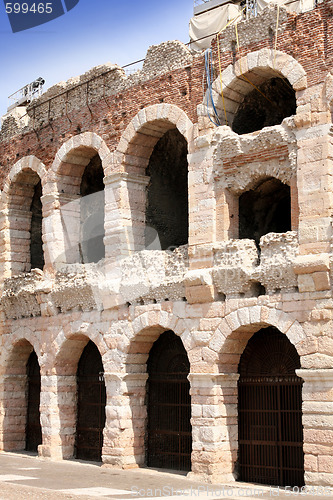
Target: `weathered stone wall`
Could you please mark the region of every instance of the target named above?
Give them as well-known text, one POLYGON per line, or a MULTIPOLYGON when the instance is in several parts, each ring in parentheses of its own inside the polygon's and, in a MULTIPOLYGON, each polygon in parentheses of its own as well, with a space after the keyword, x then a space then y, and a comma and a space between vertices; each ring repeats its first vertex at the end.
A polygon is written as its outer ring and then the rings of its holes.
MULTIPOLYGON (((127 79, 120 67, 99 67, 75 80, 55 86, 30 106, 24 127, 18 125, 19 117, 8 117, 3 124, 0 141, 1 186, 0 263, 2 289, 0 344, 0 447, 8 451, 24 448, 26 408, 26 363, 33 348, 38 356, 42 379, 40 410, 43 438, 38 454, 57 459, 73 457, 76 427, 76 374, 78 361, 89 339, 95 343, 102 357, 107 391, 106 424, 104 431, 103 462, 109 466, 125 468, 139 466, 145 463, 147 358, 153 344, 164 330, 171 330, 180 336, 189 357, 192 413, 192 477, 221 482, 236 479, 238 442, 237 384, 239 359, 254 331, 273 325, 296 347, 301 363, 304 443, 306 484, 333 484, 332 453, 333 356, 332 237, 333 186, 331 172, 333 79, 329 72, 333 48, 328 41, 333 27, 331 2, 325 2, 312 11, 298 16, 281 10, 276 52, 273 44, 277 10, 268 8, 260 18, 239 23, 239 52, 233 27, 227 28, 220 38, 222 81, 228 123, 216 128, 209 120, 202 90, 203 56, 192 56, 186 47, 174 41, 149 49, 142 71, 127 79), (144 248, 149 161, 156 144, 171 129, 177 129, 187 142, 189 221, 188 244, 171 252, 144 248), (239 196, 271 177, 290 187, 291 232, 261 234, 259 241, 238 238, 239 196), (296 93, 296 114, 273 126, 240 136, 229 128, 241 102, 253 87, 244 80, 243 75, 259 84, 274 77, 285 77, 296 93), (85 169, 98 154, 104 173, 105 197, 104 236, 105 258, 94 264, 80 264, 80 190, 85 169), (40 179, 42 195, 44 270, 30 270, 31 202, 40 179)), ((213 84, 213 97, 218 111, 224 116, 220 77, 213 84)))

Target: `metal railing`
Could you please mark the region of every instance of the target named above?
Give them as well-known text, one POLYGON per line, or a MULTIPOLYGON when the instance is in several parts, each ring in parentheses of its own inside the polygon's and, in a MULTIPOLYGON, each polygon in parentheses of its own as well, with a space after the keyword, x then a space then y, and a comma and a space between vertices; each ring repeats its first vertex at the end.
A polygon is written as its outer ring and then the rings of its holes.
POLYGON ((244 13, 244 18, 247 19, 254 17, 257 17, 258 10, 257 7, 257 0, 241 0, 237 2, 233 2, 232 0, 194 0, 194 15, 198 15, 202 13, 220 6, 230 3, 239 3, 242 8, 245 8, 244 13))
POLYGON ((245 1, 241 2, 241 7, 245 7, 244 15, 245 19, 251 19, 249 18, 257 17, 258 13, 257 2, 257 0, 243 0, 245 1))
POLYGON ((43 90, 43 86, 45 82, 44 78, 39 77, 34 81, 26 85, 17 91, 12 94, 8 97, 10 104, 6 111, 9 111, 18 106, 22 106, 27 104, 33 100, 41 96, 43 90))
POLYGON ((228 4, 226 3, 231 3, 231 0, 194 0, 194 15, 196 15, 212 9, 221 5, 228 4))
MULTIPOLYGON (((258 9, 257 0, 194 0, 194 15, 197 15, 212 9, 229 3, 238 4, 244 9, 244 18, 249 19, 258 16, 258 9)), ((302 5, 302 12, 306 12, 315 8, 318 6, 318 0, 306 0, 302 5)), ((297 3, 297 0, 289 0, 282 5, 289 6, 297 3)))

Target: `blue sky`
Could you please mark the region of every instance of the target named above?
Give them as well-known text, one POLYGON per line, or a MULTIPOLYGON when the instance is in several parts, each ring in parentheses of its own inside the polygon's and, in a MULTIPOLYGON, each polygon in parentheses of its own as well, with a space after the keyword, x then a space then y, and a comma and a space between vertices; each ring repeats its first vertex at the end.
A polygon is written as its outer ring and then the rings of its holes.
POLYGON ((61 17, 36 28, 13 34, 5 10, 4 2, 0 0, 0 61, 1 65, 0 88, 0 117, 6 113, 9 95, 40 76, 46 80, 45 89, 58 82, 83 73, 94 66, 108 62, 124 65, 144 57, 149 46, 168 40, 178 39, 185 43, 189 41, 188 24, 193 12, 193 0, 80 0, 77 6, 61 17))

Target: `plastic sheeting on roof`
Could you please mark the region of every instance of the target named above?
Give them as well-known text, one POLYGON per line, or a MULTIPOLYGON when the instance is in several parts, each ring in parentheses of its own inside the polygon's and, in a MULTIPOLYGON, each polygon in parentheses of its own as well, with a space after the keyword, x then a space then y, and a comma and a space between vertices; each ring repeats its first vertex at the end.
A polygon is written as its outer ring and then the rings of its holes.
POLYGON ((194 40, 191 44, 191 48, 197 51, 200 51, 210 47, 211 41, 214 37, 214 33, 218 32, 226 26, 228 22, 236 18, 241 19, 240 9, 239 5, 231 4, 227 4, 211 10, 194 17, 190 21, 190 27, 189 32, 191 41, 194 40))
MULTIPOLYGON (((239 4, 235 4, 229 3, 213 9, 193 17, 190 21, 190 26, 189 31, 191 43, 191 48, 196 51, 201 51, 210 47, 211 41, 214 37, 214 33, 219 32, 229 24, 234 24, 243 19, 242 14, 242 9, 239 4)), ((289 10, 298 13, 305 12, 311 10, 315 7, 315 0, 296 0, 292 2, 289 0, 257 0, 257 11, 259 15, 269 4, 276 4, 280 6, 285 6, 289 10)))

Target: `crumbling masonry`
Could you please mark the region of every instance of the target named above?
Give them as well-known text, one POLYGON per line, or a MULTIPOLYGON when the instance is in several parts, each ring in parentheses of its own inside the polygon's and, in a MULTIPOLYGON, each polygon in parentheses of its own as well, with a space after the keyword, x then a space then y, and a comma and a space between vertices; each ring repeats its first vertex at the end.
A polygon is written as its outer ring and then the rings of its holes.
MULTIPOLYGON (((213 482, 241 480, 285 485, 291 476, 297 485, 333 485, 333 310, 332 281, 333 142, 331 109, 333 96, 333 0, 328 0, 300 16, 281 8, 275 49, 276 8, 267 8, 259 17, 238 23, 239 51, 234 26, 229 26, 213 44, 213 60, 218 70, 218 49, 221 57, 221 79, 217 72, 212 94, 222 125, 217 127, 209 120, 203 88, 204 56, 194 54, 181 42, 169 42, 149 48, 142 70, 128 77, 117 65, 100 66, 79 77, 55 85, 26 108, 16 108, 4 117, 0 138, 1 225, 0 448, 6 450, 38 449, 39 456, 60 460, 76 456, 100 458, 109 467, 171 466, 163 457, 174 454, 172 466, 189 470, 190 477, 213 482), (173 430, 183 444, 165 450, 158 416, 153 411, 152 387, 158 387, 159 373, 175 373, 191 411, 181 417, 185 429, 173 430), (285 403, 302 420, 285 422, 273 439, 268 436, 275 424, 264 421, 250 424, 251 403, 250 390, 264 382, 271 386, 300 387, 301 398, 286 396, 285 403), (90 398, 77 387, 88 374, 101 392, 96 434, 86 438, 79 429, 90 398), (254 455, 246 459, 246 428, 267 451, 266 464, 254 455), (286 428, 295 430, 290 439, 280 433, 286 428)), ((289 413, 286 408, 276 411, 280 419, 289 413)), ((265 398, 259 403, 261 415, 265 415, 265 398)), ((166 381, 172 391, 178 381, 166 381)), ((91 409, 87 419, 96 417, 91 409)))

